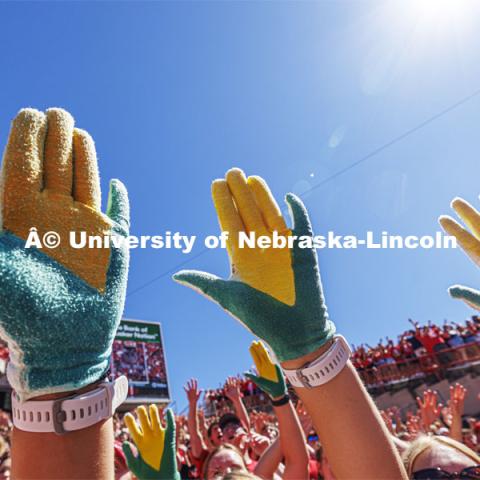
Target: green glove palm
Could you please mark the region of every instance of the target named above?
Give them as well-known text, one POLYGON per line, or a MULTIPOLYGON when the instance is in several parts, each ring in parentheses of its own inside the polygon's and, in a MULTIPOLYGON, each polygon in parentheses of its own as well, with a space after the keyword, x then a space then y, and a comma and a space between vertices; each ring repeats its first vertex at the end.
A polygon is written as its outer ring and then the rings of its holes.
MULTIPOLYGON (((262 262, 262 255, 270 255, 269 249, 252 249, 241 252, 247 259, 238 265, 232 260, 232 277, 226 281, 208 273, 196 271, 180 271, 173 276, 174 280, 201 292, 209 298, 216 302, 245 325, 249 330, 267 343, 280 361, 295 359, 312 352, 327 342, 335 334, 335 326, 329 319, 323 295, 315 248, 302 248, 296 240, 292 249, 288 253, 288 264, 282 263, 281 269, 274 260, 262 262), (272 293, 261 291, 262 282, 257 282, 257 288, 253 287, 254 280, 243 280, 257 277, 265 278, 264 284, 270 280, 274 286, 284 281, 288 284, 288 277, 292 276, 294 288, 292 304, 281 300, 281 294, 276 295, 273 286, 272 293), (248 255, 256 260, 248 262, 248 255)), ((267 220, 265 225, 258 226, 259 219, 267 219, 270 211, 280 212, 278 206, 264 184, 262 195, 254 194, 248 190, 251 176, 248 182, 242 183, 242 190, 230 188, 234 201, 225 198, 226 194, 224 189, 221 197, 215 198, 219 180, 214 183, 214 198, 222 226, 242 224, 246 232, 272 231, 267 220), (254 208, 258 209, 254 226, 250 224, 254 208), (237 215, 241 217, 238 221, 229 220, 227 215, 237 215), (222 202, 228 202, 227 206, 222 211, 222 202), (237 205, 238 211, 233 212, 233 204, 237 205)), ((299 198, 292 194, 288 194, 285 199, 290 209, 293 224, 292 235, 299 237, 313 237, 312 228, 306 209, 299 198)), ((239 252, 230 230, 229 254, 233 259, 239 252)), ((241 176, 236 169, 227 173, 227 183, 233 171, 237 182, 241 181, 241 176)))
POLYGON ((176 455, 175 428, 175 423, 173 413, 169 408, 166 413, 166 427, 164 430, 160 423, 159 414, 156 405, 150 405, 149 409, 150 417, 143 405, 137 410, 141 428, 140 429, 130 413, 125 416, 125 421, 137 447, 138 451, 138 456, 134 455, 128 442, 124 442, 123 446, 123 450, 126 456, 128 467, 139 480, 180 480, 180 476, 177 470, 176 455))

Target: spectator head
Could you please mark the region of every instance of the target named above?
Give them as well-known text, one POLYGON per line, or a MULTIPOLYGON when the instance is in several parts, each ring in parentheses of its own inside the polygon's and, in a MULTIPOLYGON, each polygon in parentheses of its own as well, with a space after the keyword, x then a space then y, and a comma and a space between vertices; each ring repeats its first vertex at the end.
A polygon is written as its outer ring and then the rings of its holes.
POLYGON ((223 434, 218 422, 214 422, 208 427, 207 434, 209 439, 212 444, 216 447, 222 444, 223 442, 223 434))
MULTIPOLYGON (((236 447, 230 444, 224 444, 215 448, 208 456, 205 461, 203 466, 202 477, 204 480, 208 480, 222 478, 226 475, 234 473, 248 473, 242 454, 236 447)), ((232 478, 243 478, 241 477, 229 477, 232 478)))
POLYGON ((456 473, 460 473, 462 470, 480 465, 480 456, 466 446, 450 438, 442 436, 437 437, 431 436, 421 435, 409 445, 407 449, 403 454, 404 463, 409 478, 416 479, 438 478, 429 476, 428 470, 441 470, 450 474, 456 473))
POLYGON ((261 480, 260 478, 253 474, 252 473, 240 471, 241 472, 236 472, 228 473, 222 477, 222 480, 261 480))
POLYGON ((219 422, 219 426, 222 432, 225 442, 231 442, 237 437, 244 434, 245 432, 241 424, 239 417, 232 413, 226 413, 220 418, 219 422))

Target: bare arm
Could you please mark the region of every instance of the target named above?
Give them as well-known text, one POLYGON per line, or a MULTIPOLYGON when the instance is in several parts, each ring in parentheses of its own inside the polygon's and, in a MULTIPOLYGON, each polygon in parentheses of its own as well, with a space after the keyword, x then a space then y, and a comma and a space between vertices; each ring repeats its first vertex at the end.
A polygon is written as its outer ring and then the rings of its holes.
POLYGON ((198 420, 197 405, 198 400, 201 394, 201 390, 198 389, 198 383, 196 379, 191 379, 184 388, 189 402, 188 421, 188 428, 190 435, 191 448, 193 457, 197 458, 197 459, 201 457, 202 453, 206 448, 200 433, 198 420))
MULTIPOLYGON (((296 392, 301 399, 311 416, 333 471, 337 479, 351 478, 353 470, 357 479, 407 479, 400 459, 377 409, 364 387, 354 368, 349 361, 345 368, 329 382, 321 386, 309 389, 297 387, 296 392)), ((307 362, 319 357, 329 346, 325 346, 315 352, 302 358, 282 363, 283 367, 289 369, 300 368, 307 362)))
POLYGON ((277 438, 267 449, 260 458, 255 468, 255 475, 260 477, 264 479, 272 479, 283 457, 282 447, 280 442, 280 438, 277 438))
MULTIPOLYGON (((14 428, 12 438, 12 478, 23 479, 52 479, 56 478, 83 479, 110 479, 114 477, 113 430, 113 423, 111 418, 103 422, 98 423, 88 428, 72 432, 61 436, 54 433, 31 433, 14 428)), ((60 394, 36 398, 44 400, 69 396, 68 392, 60 394)), ((85 391, 92 389, 87 387, 85 391)))
POLYGON ((304 434, 297 415, 290 400, 287 404, 277 407, 273 407, 278 420, 280 435, 280 441, 282 450, 285 460, 285 466, 284 479, 296 479, 308 477, 308 454, 304 438, 304 434))
POLYGON ((248 413, 242 400, 242 396, 239 385, 235 378, 229 377, 225 385, 225 395, 229 398, 233 405, 236 414, 239 418, 242 424, 249 433, 250 429, 250 419, 248 413))

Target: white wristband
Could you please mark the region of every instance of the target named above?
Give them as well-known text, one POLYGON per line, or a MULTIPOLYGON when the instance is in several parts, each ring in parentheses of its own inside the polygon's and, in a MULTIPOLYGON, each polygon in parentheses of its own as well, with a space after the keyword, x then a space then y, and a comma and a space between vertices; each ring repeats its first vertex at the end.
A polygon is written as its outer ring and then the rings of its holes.
POLYGON ((42 433, 54 432, 58 434, 63 434, 69 432, 86 428, 112 416, 118 406, 126 399, 128 392, 128 379, 124 376, 120 376, 113 382, 106 382, 101 384, 94 390, 69 397, 52 400, 34 400, 21 403, 17 395, 12 391, 12 416, 14 426, 23 431, 42 433))
POLYGON ((287 370, 283 369, 286 378, 292 386, 296 387, 313 388, 325 384, 334 378, 343 369, 351 354, 351 350, 344 337, 340 335, 335 335, 333 343, 327 351, 322 354, 319 358, 311 362, 296 370, 287 370))

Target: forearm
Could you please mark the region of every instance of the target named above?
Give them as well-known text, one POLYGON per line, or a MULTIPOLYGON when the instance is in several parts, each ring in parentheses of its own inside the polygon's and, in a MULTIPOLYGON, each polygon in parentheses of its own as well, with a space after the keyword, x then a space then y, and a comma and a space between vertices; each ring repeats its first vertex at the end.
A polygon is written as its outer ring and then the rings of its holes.
POLYGON ((450 438, 462 443, 463 442, 462 427, 462 423, 461 418, 456 419, 455 417, 452 421, 449 434, 450 438))
MULTIPOLYGON (((400 458, 388 436, 387 430, 377 409, 362 384, 353 366, 348 362, 345 368, 334 378, 326 384, 311 389, 297 388, 296 392, 305 405, 312 419, 336 478, 340 480, 345 478, 386 479, 398 479, 406 477, 400 458)), ((301 368, 306 362, 316 359, 324 348, 307 357, 283 363, 283 367, 289 369, 301 368)))
POLYGON ((244 426, 247 430, 248 431, 250 431, 250 419, 247 411, 241 397, 239 397, 232 401, 235 411, 236 415, 237 415, 244 426))
POLYGON ((274 475, 277 470, 280 463, 283 457, 282 446, 278 437, 267 449, 260 458, 255 468, 255 475, 260 477, 264 479, 271 479, 274 475))
POLYGON ((203 449, 205 449, 199 429, 197 410, 197 403, 189 403, 188 421, 188 428, 190 435, 192 453, 195 458, 200 458, 203 449))
POLYGON ((35 433, 27 432, 14 428, 12 436, 12 478, 19 479, 65 479, 114 479, 113 428, 113 423, 111 418, 85 429, 62 435, 58 435, 54 433, 35 433))
POLYGON ((305 442, 303 431, 291 401, 286 404, 278 407, 273 407, 278 421, 281 447, 285 461, 285 469, 284 478, 289 479, 306 478, 308 470, 308 454, 305 442))

